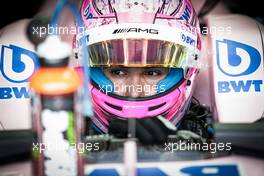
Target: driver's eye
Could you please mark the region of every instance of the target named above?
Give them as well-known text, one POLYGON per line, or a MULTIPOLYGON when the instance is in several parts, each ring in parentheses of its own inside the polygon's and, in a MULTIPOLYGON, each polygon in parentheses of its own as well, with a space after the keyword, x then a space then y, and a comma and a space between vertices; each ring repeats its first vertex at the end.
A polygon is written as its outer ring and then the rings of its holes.
POLYGON ((156 76, 161 75, 161 71, 159 70, 148 70, 150 71, 145 71, 144 74, 148 76, 156 76))
POLYGON ((113 69, 112 71, 111 69, 111 74, 119 76, 123 75, 127 75, 127 73, 123 70, 117 69, 113 69))

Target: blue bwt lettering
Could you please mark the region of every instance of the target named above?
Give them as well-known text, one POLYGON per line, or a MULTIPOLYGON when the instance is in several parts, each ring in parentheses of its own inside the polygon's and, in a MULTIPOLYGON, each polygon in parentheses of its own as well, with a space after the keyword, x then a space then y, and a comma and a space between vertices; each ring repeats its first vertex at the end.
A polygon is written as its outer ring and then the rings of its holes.
POLYGON ((253 90, 256 92, 261 92, 261 86, 263 83, 263 81, 261 80, 248 80, 246 81, 241 80, 237 81, 219 81, 218 84, 218 92, 221 93, 236 92, 249 92, 251 87, 253 87, 253 90))
POLYGON ((0 99, 8 99, 15 98, 19 99, 26 98, 30 98, 29 90, 25 87, 0 87, 0 99))

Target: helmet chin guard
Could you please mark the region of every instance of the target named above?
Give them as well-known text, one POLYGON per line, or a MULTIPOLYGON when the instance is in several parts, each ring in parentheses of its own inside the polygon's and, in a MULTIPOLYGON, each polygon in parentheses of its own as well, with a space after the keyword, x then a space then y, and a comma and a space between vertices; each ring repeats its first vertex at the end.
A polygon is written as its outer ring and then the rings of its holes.
MULTIPOLYGON (((178 83, 178 84, 163 92, 149 97, 137 98, 122 97, 98 88, 99 87, 92 84, 89 85, 89 89, 91 93, 91 97, 94 105, 94 110, 96 114, 98 119, 94 120, 98 126, 105 126, 106 130, 108 125, 109 125, 108 120, 112 118, 119 118, 123 119, 136 118, 140 119, 141 118, 153 117, 161 115, 165 117, 169 120, 176 125, 181 119, 184 113, 184 110, 187 108, 190 97, 193 85, 189 85, 188 80, 194 81, 194 79, 197 73, 197 69, 191 69, 188 79, 182 79, 178 83)), ((82 67, 75 68, 79 74, 82 75, 82 67)))

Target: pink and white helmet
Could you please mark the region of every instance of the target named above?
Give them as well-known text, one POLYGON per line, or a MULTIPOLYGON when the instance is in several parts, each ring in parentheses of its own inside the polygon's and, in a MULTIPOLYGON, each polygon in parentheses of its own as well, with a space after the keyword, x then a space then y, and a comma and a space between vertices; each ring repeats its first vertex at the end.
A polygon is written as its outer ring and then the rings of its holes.
MULTIPOLYGON (((189 104, 195 79, 199 68, 199 52, 201 48, 199 23, 191 3, 189 0, 84 0, 81 9, 81 13, 85 26, 85 32, 78 35, 74 41, 75 49, 84 44, 79 42, 82 37, 86 37, 89 51, 91 70, 90 68, 91 83, 89 87, 93 104, 95 115, 92 120, 101 131, 106 132, 111 118, 140 118, 153 117, 161 115, 166 118, 174 124, 177 125, 183 116, 189 104), (120 96, 113 93, 114 87, 112 81, 108 79, 102 70, 102 67, 111 67, 111 66, 134 67, 160 67, 171 68, 166 77, 158 83, 157 94, 147 97, 135 98, 120 96), (163 85, 163 92, 159 89, 163 85)), ((75 68, 81 72, 81 64, 75 68)))

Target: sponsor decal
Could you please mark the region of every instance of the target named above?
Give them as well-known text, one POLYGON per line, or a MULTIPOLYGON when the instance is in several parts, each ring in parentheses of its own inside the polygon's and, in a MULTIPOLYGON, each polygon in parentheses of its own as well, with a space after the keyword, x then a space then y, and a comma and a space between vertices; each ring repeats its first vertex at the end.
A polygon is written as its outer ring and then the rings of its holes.
MULTIPOLYGON (((150 175, 155 176, 164 176, 175 175, 177 172, 177 175, 182 176, 188 175, 189 176, 236 176, 240 176, 240 173, 237 165, 233 165, 229 164, 231 165, 210 165, 192 166, 188 166, 176 169, 177 167, 176 165, 174 169, 169 168, 167 169, 163 167, 162 168, 156 167, 151 167, 137 168, 137 175, 140 176, 150 175)), ((88 176, 106 176, 104 175, 111 176, 118 176, 123 175, 118 172, 118 169, 112 168, 102 169, 104 168, 97 168, 90 171, 89 172, 88 176)))
POLYGON ((242 43, 230 40, 225 39, 222 41, 216 41, 217 64, 218 70, 224 74, 224 75, 228 76, 232 79, 233 78, 237 78, 233 80, 225 80, 217 82, 218 91, 219 93, 240 92, 248 92, 251 90, 255 92, 259 92, 263 91, 263 80, 255 79, 246 80, 244 77, 253 74, 257 71, 261 64, 261 55, 257 49, 249 45, 242 43), (236 79, 240 77, 242 79, 236 79))
POLYGON ((182 20, 189 21, 189 20, 191 17, 191 12, 190 7, 187 6, 189 5, 186 5, 183 13, 181 17, 179 18, 182 20))
POLYGON ((0 85, 0 100, 2 99, 6 99, 17 98, 15 99, 29 98, 29 91, 28 87, 24 86, 21 86, 20 83, 26 83, 31 76, 38 67, 38 59, 37 54, 33 52, 24 48, 14 45, 8 45, 10 46, 2 45, 1 44, 0 68, 0 72, 4 79, 6 79, 8 82, 17 83, 17 87, 15 84, 11 87, 7 87, 2 85, 0 85))
POLYGON ((181 41, 189 45, 194 46, 195 46, 196 40, 182 33, 181 36, 181 41))
POLYGON ((90 19, 93 18, 93 15, 90 11, 90 7, 91 7, 89 3, 88 6, 84 9, 83 14, 83 15, 86 19, 90 19))
POLYGON ((112 34, 125 33, 132 33, 130 32, 138 33, 144 33, 155 34, 159 34, 159 31, 156 29, 151 29, 150 27, 150 29, 134 28, 122 28, 118 29, 115 29, 112 34))

